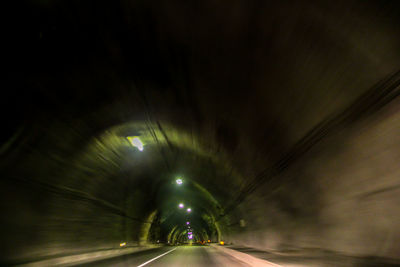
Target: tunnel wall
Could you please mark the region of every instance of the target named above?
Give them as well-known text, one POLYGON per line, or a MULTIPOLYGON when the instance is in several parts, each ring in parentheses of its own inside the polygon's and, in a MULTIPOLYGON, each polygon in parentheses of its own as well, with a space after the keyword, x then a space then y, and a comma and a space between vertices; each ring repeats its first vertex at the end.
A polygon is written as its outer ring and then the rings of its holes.
MULTIPOLYGON (((2 259, 5 263, 10 264, 33 261, 48 257, 68 255, 106 249, 119 248, 120 242, 125 242, 130 246, 137 246, 140 238, 138 230, 143 227, 143 223, 133 220, 98 202, 84 195, 72 193, 66 190, 49 193, 45 188, 36 189, 32 187, 21 189, 22 185, 17 187, 2 185, 4 190, 8 190, 14 197, 18 196, 18 203, 13 203, 15 209, 12 216, 4 217, 2 235, 4 242, 4 247, 2 259), (41 198, 45 198, 41 204, 36 201, 41 198)), ((9 194, 3 194, 2 200, 9 201, 9 194)))
POLYGON ((2 239, 1 264, 8 265, 39 260, 45 258, 76 254, 99 250, 120 248, 120 242, 126 242, 126 247, 147 245, 148 230, 155 213, 148 195, 145 193, 151 185, 145 177, 130 178, 126 173, 121 173, 124 168, 115 165, 119 156, 109 147, 105 147, 104 140, 95 139, 97 142, 86 142, 81 130, 74 134, 71 133, 71 126, 66 123, 59 123, 58 127, 51 125, 53 131, 40 130, 43 134, 42 140, 23 148, 18 158, 2 166, 1 195, 0 193, 1 209, 7 215, 3 217, 1 231, 2 239))
POLYGON ((230 215, 237 220, 243 219, 242 225, 238 222, 224 238, 229 242, 242 245, 271 250, 318 248, 353 255, 371 255, 383 257, 400 258, 400 247, 398 241, 400 237, 400 230, 397 226, 400 219, 399 177, 400 173, 400 111, 400 101, 397 99, 373 115, 353 123, 347 127, 336 129, 318 143, 300 159, 274 178, 269 180, 237 207, 237 211, 230 215))

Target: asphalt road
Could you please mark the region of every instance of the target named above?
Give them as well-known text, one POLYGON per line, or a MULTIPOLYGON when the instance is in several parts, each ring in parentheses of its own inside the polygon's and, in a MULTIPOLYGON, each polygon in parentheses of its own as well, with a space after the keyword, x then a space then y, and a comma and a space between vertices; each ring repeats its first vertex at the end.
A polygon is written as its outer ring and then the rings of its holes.
POLYGON ((178 267, 217 266, 244 267, 249 265, 230 256, 210 246, 191 246, 164 247, 153 249, 107 259, 75 266, 94 266, 98 267, 113 266, 117 267, 134 266, 138 267, 171 266, 178 267))

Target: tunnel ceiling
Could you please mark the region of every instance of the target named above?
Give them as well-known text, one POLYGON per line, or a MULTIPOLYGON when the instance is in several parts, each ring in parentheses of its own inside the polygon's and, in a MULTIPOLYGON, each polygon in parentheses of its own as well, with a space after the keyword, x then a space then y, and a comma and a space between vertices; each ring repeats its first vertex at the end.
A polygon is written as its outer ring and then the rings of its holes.
MULTIPOLYGON (((13 119, 3 129, 3 145, 0 152, 8 158, 2 164, 8 173, 18 161, 19 168, 12 172, 13 179, 31 181, 54 191, 65 189, 72 195, 87 192, 85 196, 110 209, 132 197, 134 214, 142 214, 131 218, 139 221, 158 220, 167 235, 182 221, 186 221, 187 215, 179 215, 178 202, 192 206, 194 222, 203 230, 214 231, 215 221, 223 220, 226 225, 237 223, 240 218, 229 217, 229 210, 251 193, 251 188, 264 173, 313 133, 315 127, 347 111, 381 81, 398 71, 400 41, 397 28, 399 18, 393 6, 360 1, 290 3, 261 1, 203 1, 190 3, 170 0, 165 1, 114 1, 106 3, 95 1, 30 1, 9 20, 12 26, 7 34, 6 64, 9 72, 3 113, 13 119), (128 141, 128 136, 139 136, 145 148, 141 152, 128 141), (184 183, 178 187, 174 179, 183 177, 184 183)), ((43 209, 56 209, 48 203, 43 209)))

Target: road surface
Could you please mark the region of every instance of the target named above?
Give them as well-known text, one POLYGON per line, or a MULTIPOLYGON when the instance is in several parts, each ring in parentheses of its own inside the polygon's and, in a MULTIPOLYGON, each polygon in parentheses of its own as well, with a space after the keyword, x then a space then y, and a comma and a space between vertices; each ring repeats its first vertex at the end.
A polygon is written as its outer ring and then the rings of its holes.
POLYGON ((210 246, 198 246, 194 245, 192 246, 186 245, 188 246, 180 246, 174 247, 170 246, 152 249, 116 257, 75 266, 89 266, 104 267, 108 266, 119 267, 131 266, 142 267, 169 266, 178 267, 216 266, 247 267, 250 265, 226 254, 215 248, 210 246))

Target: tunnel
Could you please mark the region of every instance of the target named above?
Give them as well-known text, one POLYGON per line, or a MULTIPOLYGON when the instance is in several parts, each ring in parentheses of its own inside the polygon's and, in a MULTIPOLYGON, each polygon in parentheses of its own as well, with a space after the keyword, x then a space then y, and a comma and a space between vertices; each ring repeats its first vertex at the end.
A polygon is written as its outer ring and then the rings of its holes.
POLYGON ((2 60, 6 76, 2 81, 1 100, 2 127, 0 143, 1 211, 1 266, 400 266, 400 5, 395 1, 179 1, 175 0, 63 1, 32 0, 8 3, 4 8, 4 22, 2 60))

